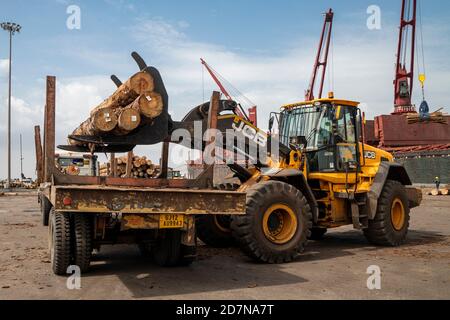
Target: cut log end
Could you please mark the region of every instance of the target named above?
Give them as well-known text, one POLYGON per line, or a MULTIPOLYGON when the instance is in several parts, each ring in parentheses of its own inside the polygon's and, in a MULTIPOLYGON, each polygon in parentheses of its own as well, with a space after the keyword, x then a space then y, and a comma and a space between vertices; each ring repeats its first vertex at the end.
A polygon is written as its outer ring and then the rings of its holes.
POLYGON ((164 108, 163 101, 161 95, 155 92, 151 92, 146 94, 139 97, 139 108, 142 115, 148 118, 153 119, 159 116, 163 111, 163 106, 164 108))
POLYGON ((129 87, 139 95, 143 94, 147 92, 153 92, 155 87, 154 86, 154 80, 152 76, 148 73, 144 71, 143 71, 136 74, 130 78, 129 83, 129 87))
POLYGON ((93 131, 95 131, 103 133, 111 132, 117 126, 118 122, 117 116, 115 114, 111 108, 103 108, 105 109, 98 110, 93 116, 91 120, 91 125, 93 129, 93 131))
POLYGON ((139 111, 133 108, 126 108, 122 110, 121 110, 120 114, 118 118, 118 128, 124 131, 129 132, 133 131, 134 130, 139 126, 141 121, 141 117, 139 111))

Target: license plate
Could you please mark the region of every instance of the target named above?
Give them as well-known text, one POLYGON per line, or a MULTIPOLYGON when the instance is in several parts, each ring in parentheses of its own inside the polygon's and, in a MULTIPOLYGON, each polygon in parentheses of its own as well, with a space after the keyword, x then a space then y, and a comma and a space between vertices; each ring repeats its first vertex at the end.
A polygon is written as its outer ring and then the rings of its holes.
POLYGON ((164 214, 160 215, 159 227, 162 229, 182 228, 184 223, 184 215, 170 214, 164 214))

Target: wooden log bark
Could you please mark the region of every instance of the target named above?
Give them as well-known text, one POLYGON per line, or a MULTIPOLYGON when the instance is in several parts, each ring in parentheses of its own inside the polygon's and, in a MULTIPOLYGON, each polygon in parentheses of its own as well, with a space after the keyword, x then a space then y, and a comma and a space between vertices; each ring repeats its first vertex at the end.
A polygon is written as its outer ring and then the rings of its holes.
MULTIPOLYGON (((72 135, 83 135, 94 136, 109 133, 118 128, 114 133, 117 134, 126 134, 135 129, 140 123, 140 117, 139 98, 141 96, 153 96, 154 82, 152 76, 146 72, 142 71, 137 73, 125 82, 108 98, 90 112, 90 117, 77 128, 73 131, 72 135), (137 100, 136 104, 132 104, 137 100), (127 110, 122 110, 124 108, 127 110)), ((73 140, 69 140, 69 144, 81 144, 73 140)))
POLYGON ((154 90, 154 83, 153 79, 149 73, 141 71, 134 75, 120 86, 109 98, 104 101, 98 106, 91 111, 91 116, 100 110, 104 108, 111 108, 115 110, 116 108, 121 107, 127 106, 135 100, 138 96, 143 95, 150 95, 154 90))
POLYGON ((432 190, 431 193, 431 195, 436 196, 441 195, 441 194, 440 190, 434 189, 436 190, 432 190))
MULTIPOLYGON (((109 108, 105 108, 98 111, 92 116, 86 120, 77 128, 72 132, 72 135, 80 135, 93 136, 110 132, 117 126, 118 119, 113 109, 109 108)), ((80 144, 82 143, 69 139, 69 144, 80 144)))

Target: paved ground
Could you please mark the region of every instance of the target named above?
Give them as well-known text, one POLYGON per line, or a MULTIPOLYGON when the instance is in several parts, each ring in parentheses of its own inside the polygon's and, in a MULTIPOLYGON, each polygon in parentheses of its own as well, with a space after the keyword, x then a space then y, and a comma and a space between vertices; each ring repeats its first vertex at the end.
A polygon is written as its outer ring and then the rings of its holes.
POLYGON ((360 232, 345 228, 330 232, 322 242, 310 242, 305 253, 294 263, 282 265, 265 265, 253 263, 235 248, 219 250, 201 246, 199 260, 188 268, 162 269, 142 259, 134 246, 105 247, 96 258, 91 271, 82 277, 82 290, 67 290, 65 278, 55 276, 51 273, 47 248, 47 228, 40 226, 40 216, 36 198, 31 196, 0 196, 0 299, 186 299, 408 299, 450 299, 450 197, 426 198, 422 207, 413 211, 409 241, 402 248, 377 248, 368 244, 360 232), (367 277, 366 270, 369 265, 378 265, 382 271, 382 290, 369 291, 366 286, 367 277))

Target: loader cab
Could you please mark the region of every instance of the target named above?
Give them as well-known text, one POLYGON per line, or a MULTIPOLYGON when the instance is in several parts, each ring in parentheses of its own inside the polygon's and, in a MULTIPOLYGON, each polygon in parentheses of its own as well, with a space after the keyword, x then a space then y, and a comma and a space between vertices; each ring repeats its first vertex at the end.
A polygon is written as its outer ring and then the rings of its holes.
POLYGON ((314 101, 293 105, 284 106, 279 118, 279 134, 280 140, 284 145, 289 145, 292 139, 306 141, 305 149, 309 172, 341 172, 356 171, 360 166, 360 156, 361 152, 359 144, 359 139, 361 131, 361 113, 356 102, 346 101, 331 99, 322 99, 314 101))

